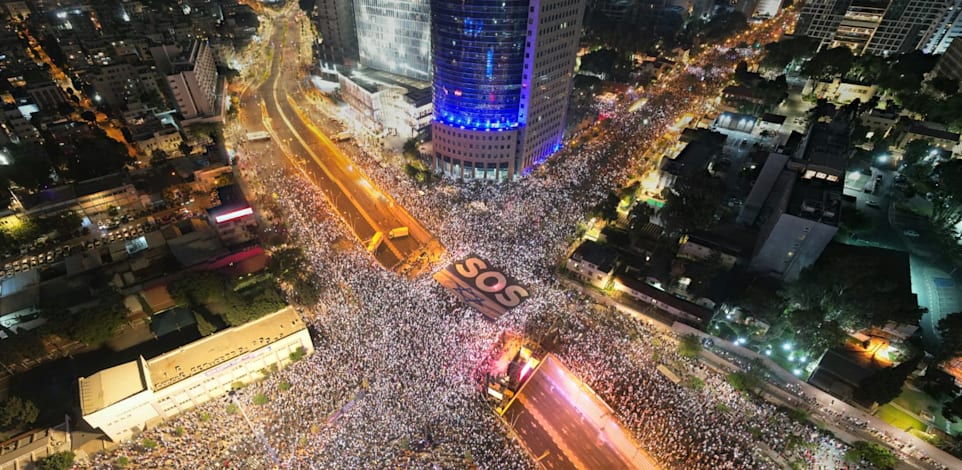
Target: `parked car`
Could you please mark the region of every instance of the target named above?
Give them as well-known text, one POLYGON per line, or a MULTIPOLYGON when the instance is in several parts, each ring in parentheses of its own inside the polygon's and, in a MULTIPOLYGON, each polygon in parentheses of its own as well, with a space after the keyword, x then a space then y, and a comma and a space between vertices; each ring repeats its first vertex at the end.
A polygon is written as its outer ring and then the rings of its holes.
POLYGON ((917 231, 913 230, 907 230, 903 231, 904 235, 909 237, 916 238, 920 236, 920 235, 917 231))

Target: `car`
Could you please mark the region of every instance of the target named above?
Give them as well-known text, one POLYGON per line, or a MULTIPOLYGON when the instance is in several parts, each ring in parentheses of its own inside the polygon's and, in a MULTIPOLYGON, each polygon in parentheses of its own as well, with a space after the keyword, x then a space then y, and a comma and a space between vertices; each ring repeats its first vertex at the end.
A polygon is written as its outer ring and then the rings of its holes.
POLYGON ((55 258, 54 253, 50 252, 48 252, 46 258, 47 263, 52 262, 55 258))
POLYGON ((913 230, 906 230, 902 232, 905 236, 915 238, 919 237, 920 235, 917 231, 913 230))
POLYGON ((866 206, 878 209, 880 208, 880 206, 878 202, 874 200, 870 200, 866 202, 866 206))

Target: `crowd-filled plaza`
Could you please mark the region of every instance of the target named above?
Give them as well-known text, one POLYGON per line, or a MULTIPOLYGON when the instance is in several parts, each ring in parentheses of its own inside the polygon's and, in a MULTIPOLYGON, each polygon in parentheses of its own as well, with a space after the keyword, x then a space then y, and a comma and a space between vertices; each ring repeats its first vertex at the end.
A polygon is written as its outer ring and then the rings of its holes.
MULTIPOLYGON (((550 345, 562 360, 607 402, 645 450, 664 468, 693 469, 735 468, 744 469, 780 468, 791 461, 813 468, 856 468, 843 461, 844 444, 810 424, 800 423, 775 406, 734 390, 723 375, 678 353, 673 339, 662 330, 599 305, 565 287, 554 275, 588 208, 635 175, 649 146, 684 113, 697 113, 724 83, 724 75, 693 75, 680 71, 669 84, 646 91, 647 103, 636 112, 621 107, 526 179, 508 183, 442 182, 424 191, 394 168, 379 166, 370 155, 356 155, 373 180, 431 230, 448 251, 439 267, 473 252, 497 265, 529 287, 531 298, 493 323, 448 294, 427 272, 411 280, 380 267, 358 243, 311 183, 266 150, 239 146, 241 177, 255 182, 262 198, 275 199, 292 241, 304 248, 315 274, 321 301, 302 310, 316 343, 316 353, 237 392, 244 414, 217 399, 92 459, 94 468, 110 468, 122 455, 139 468, 457 468, 528 469, 537 465, 512 438, 486 400, 483 387, 501 332, 507 330, 550 345), (681 375, 703 377, 704 389, 673 383, 655 368, 668 363, 681 375), (144 446, 145 438, 159 446, 144 446)), ((702 61, 721 67, 739 57, 726 48, 707 48, 702 61)))

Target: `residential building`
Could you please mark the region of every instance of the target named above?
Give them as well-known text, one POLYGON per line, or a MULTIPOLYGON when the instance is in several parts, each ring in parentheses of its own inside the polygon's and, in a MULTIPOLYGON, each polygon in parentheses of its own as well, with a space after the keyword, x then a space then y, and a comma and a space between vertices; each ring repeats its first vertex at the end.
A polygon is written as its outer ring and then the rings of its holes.
POLYGON ((476 0, 461 2, 434 0, 431 4, 434 69, 434 121, 432 125, 433 148, 435 168, 452 177, 499 180, 521 177, 561 148, 585 2, 581 0, 512 1, 476 0))
POLYGON ((104 103, 111 108, 120 110, 125 109, 128 100, 138 100, 141 93, 141 80, 136 68, 129 63, 119 63, 97 67, 95 72, 89 75, 88 81, 95 92, 94 99, 104 103))
POLYGON ((962 81, 962 41, 954 41, 940 58, 935 68, 931 74, 935 76, 943 76, 952 79, 962 81))
POLYGON ((184 140, 177 128, 172 125, 167 125, 156 130, 147 136, 137 139, 133 143, 141 153, 150 158, 155 150, 159 150, 165 152, 170 157, 178 156, 181 152, 180 147, 184 140))
POLYGON ((34 104, 36 104, 41 110, 48 111, 56 111, 60 105, 66 102, 66 97, 64 91, 55 83, 49 80, 41 82, 28 84, 27 93, 34 104))
POLYGON ((432 72, 431 61, 431 0, 355 0, 354 5, 358 50, 361 65, 366 68, 371 68, 423 81, 430 81, 432 72))
POLYGON ((857 56, 864 53, 887 56, 924 48, 931 35, 930 31, 936 26, 954 0, 810 0, 802 6, 794 34, 818 38, 822 48, 850 47, 857 56))
POLYGON ((677 297, 662 290, 652 286, 645 282, 626 275, 617 275, 613 282, 614 290, 635 300, 652 306, 679 319, 683 322, 696 326, 702 327, 708 324, 714 314, 713 310, 677 297))
POLYGON ((316 3, 315 9, 316 23, 321 42, 318 48, 319 59, 324 64, 342 64, 355 62, 359 59, 358 40, 355 22, 354 0, 321 0, 316 3))
POLYGON ((173 73, 167 76, 167 81, 178 110, 185 120, 201 117, 209 117, 219 114, 218 106, 218 89, 220 85, 212 50, 206 41, 195 40, 173 64, 173 73))
POLYGON ((618 260, 617 252, 612 249, 591 240, 585 240, 576 248, 566 263, 566 269, 574 274, 584 282, 601 289, 607 288, 611 282, 618 260))
POLYGON ((0 443, 0 470, 15 470, 37 467, 37 461, 61 451, 69 451, 71 442, 66 432, 62 430, 51 428, 46 428, 32 431, 18 435, 0 443))
POLYGON ((743 254, 740 246, 734 242, 711 232, 697 230, 692 233, 684 235, 679 239, 678 257, 693 260, 707 260, 717 256, 719 264, 726 269, 731 269, 740 261, 743 254))
POLYGON ((301 350, 306 354, 313 353, 314 347, 306 326, 292 306, 285 308, 243 325, 227 329, 150 359, 143 358, 106 369, 78 380, 81 410, 84 421, 92 427, 98 429, 114 442, 128 439, 137 433, 228 392, 235 382, 248 382, 262 378, 261 370, 291 362, 291 353, 301 350))

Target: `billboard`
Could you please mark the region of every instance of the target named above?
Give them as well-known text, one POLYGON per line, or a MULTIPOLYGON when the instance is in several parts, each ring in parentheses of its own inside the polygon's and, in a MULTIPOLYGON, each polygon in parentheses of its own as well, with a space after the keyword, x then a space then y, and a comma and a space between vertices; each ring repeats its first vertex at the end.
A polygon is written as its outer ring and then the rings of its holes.
POLYGON ((496 320, 509 310, 521 304, 529 295, 527 288, 518 283, 515 279, 505 274, 500 270, 491 266, 487 261, 475 255, 471 255, 464 259, 451 264, 434 275, 435 280, 453 294, 459 297, 466 303, 480 312, 486 317, 492 320, 496 320))

